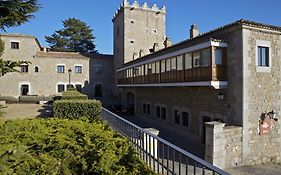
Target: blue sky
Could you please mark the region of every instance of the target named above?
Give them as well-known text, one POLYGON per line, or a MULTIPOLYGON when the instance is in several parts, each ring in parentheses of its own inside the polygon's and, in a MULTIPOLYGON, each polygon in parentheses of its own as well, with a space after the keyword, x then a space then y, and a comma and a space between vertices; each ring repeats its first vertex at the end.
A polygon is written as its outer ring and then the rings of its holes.
MULTIPOLYGON (((200 32, 206 32, 220 26, 237 20, 241 18, 274 25, 281 26, 281 14, 280 10, 281 4, 281 0, 203 0, 138 0, 139 3, 147 2, 149 6, 156 4, 161 7, 165 4, 167 12, 166 25, 167 36, 171 38, 174 43, 180 42, 189 36, 189 29, 191 24, 196 24, 199 26, 200 32)), ((62 28, 62 23, 61 21, 70 17, 75 17, 87 23, 94 30, 93 33, 96 38, 95 43, 99 52, 102 53, 112 54, 113 40, 112 34, 113 32, 112 18, 114 13, 123 1, 121 0, 38 0, 42 8, 35 14, 35 18, 31 19, 30 22, 26 23, 19 27, 14 27, 6 30, 9 33, 20 33, 33 35, 38 38, 42 46, 47 46, 44 36, 48 36, 62 28)), ((133 0, 129 0, 132 4, 133 0)))

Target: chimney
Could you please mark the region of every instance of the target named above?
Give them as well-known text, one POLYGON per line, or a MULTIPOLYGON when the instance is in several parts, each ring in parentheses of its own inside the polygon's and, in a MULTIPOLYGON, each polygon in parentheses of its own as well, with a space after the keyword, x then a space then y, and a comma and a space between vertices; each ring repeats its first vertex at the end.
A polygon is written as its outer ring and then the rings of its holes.
POLYGON ((155 52, 159 51, 159 44, 158 43, 154 43, 153 48, 154 52, 155 52))
POLYGON ((193 24, 192 26, 191 24, 190 33, 190 38, 193 38, 198 36, 199 34, 199 29, 197 25, 193 24))
POLYGON ((166 37, 164 43, 165 48, 172 46, 172 42, 170 38, 166 37))

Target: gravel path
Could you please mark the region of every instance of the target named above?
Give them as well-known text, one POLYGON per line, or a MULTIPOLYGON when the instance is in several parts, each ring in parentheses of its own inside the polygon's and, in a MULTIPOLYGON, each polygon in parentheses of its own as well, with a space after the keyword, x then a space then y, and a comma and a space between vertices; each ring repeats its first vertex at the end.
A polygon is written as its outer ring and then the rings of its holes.
POLYGON ((47 117, 51 115, 50 109, 52 108, 48 105, 30 104, 8 104, 4 111, 6 113, 3 118, 3 120, 7 120, 22 119, 28 118, 43 117, 47 117))

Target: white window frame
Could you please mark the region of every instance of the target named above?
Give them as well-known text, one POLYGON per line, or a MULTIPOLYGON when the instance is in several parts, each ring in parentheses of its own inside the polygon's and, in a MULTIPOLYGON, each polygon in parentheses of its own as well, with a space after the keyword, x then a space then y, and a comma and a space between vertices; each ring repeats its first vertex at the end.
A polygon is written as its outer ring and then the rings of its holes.
POLYGON ((75 74, 82 74, 83 72, 83 65, 81 64, 75 64, 74 66, 74 70, 75 74), (79 72, 80 73, 76 72, 76 67, 77 67, 80 66, 81 68, 81 73, 79 72))
POLYGON ((56 71, 55 69, 56 73, 61 74, 65 74, 66 70, 66 68, 65 64, 57 64, 56 67, 56 71), (62 73, 58 72, 58 66, 64 66, 64 72, 62 73))
POLYGON ((271 73, 272 60, 271 55, 271 43, 270 41, 262 40, 256 40, 256 72, 267 73, 271 73), (261 47, 268 47, 269 49, 269 65, 268 67, 262 66, 258 66, 258 49, 259 45, 261 47))

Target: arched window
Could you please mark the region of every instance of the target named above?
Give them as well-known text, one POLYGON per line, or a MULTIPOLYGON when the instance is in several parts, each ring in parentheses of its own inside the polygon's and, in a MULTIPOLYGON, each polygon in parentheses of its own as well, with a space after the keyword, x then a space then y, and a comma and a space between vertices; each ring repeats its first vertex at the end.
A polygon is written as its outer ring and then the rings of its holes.
POLYGON ((95 96, 98 97, 102 97, 102 85, 100 84, 96 84, 95 87, 95 96))
POLYGON ((35 72, 38 73, 39 71, 39 69, 36 65, 35 67, 35 72))

